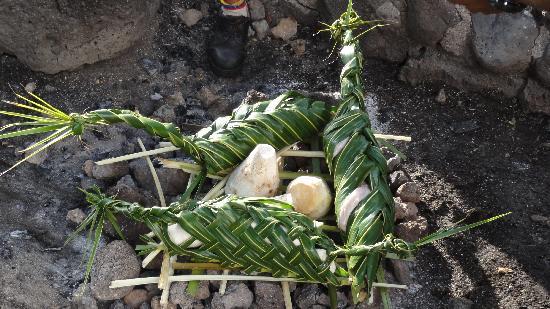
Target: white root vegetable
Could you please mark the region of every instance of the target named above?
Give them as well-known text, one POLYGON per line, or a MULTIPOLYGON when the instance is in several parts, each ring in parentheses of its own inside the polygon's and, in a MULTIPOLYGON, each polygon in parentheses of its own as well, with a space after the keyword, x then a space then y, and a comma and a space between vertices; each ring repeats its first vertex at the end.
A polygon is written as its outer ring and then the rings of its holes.
POLYGON ((276 151, 272 146, 265 144, 258 144, 250 154, 229 176, 225 189, 225 194, 234 194, 243 197, 273 197, 277 192, 280 182, 276 151))
POLYGON ((295 211, 302 213, 312 219, 318 219, 324 216, 329 212, 332 201, 332 196, 328 185, 322 178, 313 176, 300 176, 292 181, 287 188, 287 193, 283 199, 289 200, 293 206, 295 211))
MULTIPOLYGON (((174 244, 179 245, 187 241, 191 238, 191 235, 184 230, 177 224, 172 224, 168 226, 167 231, 170 239, 174 244)), ((195 240, 188 248, 196 248, 201 246, 203 244, 199 240, 195 240)))
POLYGON ((364 199, 370 194, 371 190, 368 184, 364 184, 358 187, 347 196, 342 203, 339 214, 338 221, 338 226, 342 231, 346 231, 347 223, 350 216, 358 205, 364 199))

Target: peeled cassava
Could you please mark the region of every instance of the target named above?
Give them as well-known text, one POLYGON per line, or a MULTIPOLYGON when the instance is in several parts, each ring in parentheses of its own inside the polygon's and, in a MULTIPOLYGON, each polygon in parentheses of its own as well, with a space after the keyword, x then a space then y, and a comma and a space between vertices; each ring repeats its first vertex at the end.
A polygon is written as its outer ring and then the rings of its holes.
POLYGON ((280 183, 279 174, 279 169, 277 161, 277 155, 275 150, 272 146, 265 144, 258 144, 249 155, 231 174, 228 179, 225 189, 225 194, 233 194, 242 197, 273 197, 277 192, 280 183))
POLYGON ((315 220, 324 216, 329 212, 332 200, 331 192, 326 182, 322 178, 313 176, 300 176, 292 181, 287 188, 287 193, 285 199, 290 203, 291 203, 296 211, 302 213, 315 220))

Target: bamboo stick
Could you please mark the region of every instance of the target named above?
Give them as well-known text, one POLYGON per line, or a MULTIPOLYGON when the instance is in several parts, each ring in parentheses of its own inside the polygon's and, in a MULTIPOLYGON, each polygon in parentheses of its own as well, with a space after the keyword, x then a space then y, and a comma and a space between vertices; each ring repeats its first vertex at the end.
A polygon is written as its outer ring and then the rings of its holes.
MULTIPOLYGON (((224 279, 222 279, 220 284, 219 293, 220 295, 224 295, 226 290, 228 280, 224 279)), ((222 277, 225 278, 229 277, 229 270, 224 268, 222 277)))
MULTIPOLYGON (((160 154, 179 150, 179 148, 174 146, 169 142, 163 142, 159 143, 161 148, 153 150, 144 151, 113 158, 102 160, 95 163, 98 165, 105 165, 123 161, 127 161, 147 156, 157 155, 160 154)), ((312 151, 292 150, 284 149, 277 154, 281 156, 302 157, 323 158, 322 151, 312 151)), ((377 139, 388 140, 402 141, 409 142, 413 139, 409 136, 405 136, 386 134, 379 134, 375 133, 374 135, 377 139)))
POLYGON ((139 158, 146 156, 149 156, 156 155, 168 152, 175 151, 179 150, 180 149, 174 146, 168 146, 170 147, 166 147, 152 150, 144 151, 112 158, 107 159, 96 162, 97 165, 105 165, 119 162, 123 161, 127 161, 139 158))
MULTIPOLYGON (((168 282, 208 281, 254 281, 277 282, 293 282, 314 283, 318 282, 304 281, 298 280, 295 278, 290 278, 286 277, 282 278, 278 278, 266 276, 229 275, 178 275, 168 277, 168 282)), ((159 283, 159 277, 146 277, 144 278, 139 278, 120 280, 116 280, 111 282, 110 288, 116 288, 141 285, 159 283)), ((372 286, 377 287, 403 289, 407 289, 407 286, 398 284, 382 283, 375 282, 372 286)), ((342 285, 348 285, 350 284, 347 278, 340 278, 342 285)))
POLYGON ((285 307, 285 309, 292 309, 292 303, 290 291, 289 282, 281 282, 281 286, 284 299, 285 307))

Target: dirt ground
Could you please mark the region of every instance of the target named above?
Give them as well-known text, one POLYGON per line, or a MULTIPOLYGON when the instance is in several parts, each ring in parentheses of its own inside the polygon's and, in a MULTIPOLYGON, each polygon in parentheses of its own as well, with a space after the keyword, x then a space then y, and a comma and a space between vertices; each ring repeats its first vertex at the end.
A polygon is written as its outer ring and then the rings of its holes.
MULTIPOLYGON (((519 102, 512 100, 495 100, 442 85, 411 86, 398 81, 399 66, 368 59, 364 78, 376 121, 383 133, 411 135, 413 142, 398 145, 408 157, 405 168, 422 189, 423 202, 419 206, 421 214, 428 218, 431 231, 465 218, 469 222, 510 211, 514 213, 503 220, 425 248, 419 254, 413 268, 413 281, 408 291, 395 295, 398 308, 458 308, 460 301, 471 300, 476 308, 550 308, 550 222, 538 220, 533 215, 550 217, 550 122, 547 117, 525 114, 519 102), (443 86, 447 95, 446 103, 438 103, 433 99, 443 86)), ((162 5, 158 31, 152 31, 142 44, 112 60, 86 66, 76 71, 50 75, 29 71, 12 56, 0 55, 0 99, 14 99, 9 85, 15 88, 33 81, 38 85, 36 92, 55 105, 69 111, 81 111, 104 107, 136 108, 149 115, 161 104, 150 99, 155 92, 167 97, 179 90, 187 100, 197 102, 197 92, 205 85, 225 98, 209 109, 205 117, 189 119, 182 110, 178 118, 179 123, 201 123, 231 110, 253 89, 273 96, 287 89, 330 92, 338 91, 339 61, 325 60, 331 45, 323 36, 312 40, 313 28, 300 27, 298 37, 307 41, 305 55, 295 55, 290 45, 276 40, 251 41, 246 65, 241 78, 221 79, 211 73, 204 61, 204 40, 213 21, 213 13, 191 29, 184 27, 172 12, 179 3, 167 1, 162 5), (144 58, 158 65, 158 73, 150 74, 144 67, 144 58)), ((42 165, 25 164, 0 179, 0 308, 61 308, 70 306, 69 297, 82 280, 81 254, 83 250, 83 237, 63 248, 64 239, 75 228, 65 221, 67 210, 85 206, 81 195, 77 189, 83 176, 81 166, 86 159, 97 159, 129 152, 122 143, 118 153, 99 153, 73 139, 54 148, 42 165)), ((0 169, 4 170, 22 157, 14 152, 31 139, 0 143, 0 169)), ((128 136, 136 136, 135 130, 120 129, 128 136)), ((0 118, 0 125, 6 123, 6 118, 0 118)), ((97 139, 105 141, 108 134, 97 139)))

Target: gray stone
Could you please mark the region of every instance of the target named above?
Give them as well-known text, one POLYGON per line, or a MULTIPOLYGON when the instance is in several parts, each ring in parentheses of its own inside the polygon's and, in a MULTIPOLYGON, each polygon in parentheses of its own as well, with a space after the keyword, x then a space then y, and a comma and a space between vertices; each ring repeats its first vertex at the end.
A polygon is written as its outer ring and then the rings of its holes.
POLYGON ((123 301, 121 300, 116 300, 116 301, 112 303, 109 307, 109 309, 130 309, 130 307, 125 305, 123 301))
POLYGON ((207 86, 203 86, 199 91, 197 95, 197 98, 205 105, 203 106, 209 107, 217 103, 221 98, 216 92, 215 90, 207 86))
POLYGON ((166 102, 171 105, 177 106, 186 104, 185 103, 185 100, 181 91, 177 91, 173 94, 171 95, 166 98, 166 102))
MULTIPOLYGON (((188 177, 189 175, 178 169, 161 168, 155 168, 163 191, 167 195, 178 195, 184 192, 186 188, 188 177)), ((138 159, 130 163, 130 168, 137 183, 142 187, 152 192, 156 192, 156 187, 153 180, 149 167, 144 159, 138 159)))
POLYGON ((306 40, 301 39, 297 39, 290 42, 290 45, 295 55, 300 56, 301 56, 305 53, 306 49, 306 40))
POLYGON ((447 99, 446 94, 444 89, 441 89, 438 93, 435 99, 436 102, 441 104, 446 103, 447 99))
POLYGON ((297 28, 298 24, 295 19, 291 17, 287 17, 280 20, 278 24, 273 28, 271 30, 272 35, 276 38, 277 38, 281 39, 285 41, 288 41, 295 36, 297 32, 297 28))
POLYGON ((148 293, 147 290, 141 289, 134 289, 128 294, 124 297, 124 303, 127 305, 131 308, 137 308, 141 306, 141 304, 148 302, 151 298, 148 293))
POLYGON ((139 309, 151 309, 151 305, 149 303, 146 302, 142 303, 139 307, 139 309))
POLYGON ((162 95, 158 93, 155 93, 151 95, 150 98, 153 101, 158 101, 164 98, 163 97, 162 95))
POLYGON ((82 168, 85 174, 89 177, 93 177, 93 167, 95 164, 93 160, 86 160, 84 163, 82 168))
POLYGON ((152 25, 153 18, 160 4, 160 0, 144 1, 139 0, 117 1, 104 0, 90 1, 83 0, 75 1, 33 0, 26 1, 8 0, 2 2, 3 8, 0 12, 0 49, 14 55, 22 62, 34 70, 52 74, 65 70, 71 70, 84 65, 111 58, 141 40, 152 25))
POLYGON ((250 17, 252 21, 257 21, 265 19, 266 15, 266 13, 264 5, 262 1, 260 0, 248 0, 247 2, 249 10, 250 17))
POLYGON ((158 118, 160 121, 170 123, 174 123, 176 120, 176 108, 175 106, 166 104, 167 105, 163 105, 156 110, 153 114, 153 117, 158 118))
POLYGON ((426 45, 433 46, 440 42, 449 27, 456 25, 461 20, 456 10, 454 5, 445 0, 417 0, 408 2, 408 11, 407 20, 408 32, 413 39, 426 45))
POLYGON ((105 189, 106 188, 106 184, 102 180, 98 180, 93 178, 87 177, 83 177, 80 182, 80 188, 87 190, 97 187, 101 189, 105 189))
POLYGON ((160 302, 160 296, 156 296, 152 298, 151 303, 151 309, 177 309, 177 305, 170 302, 168 302, 168 304, 166 308, 162 308, 160 302))
POLYGON ((399 186, 398 190, 397 191, 395 196, 400 197, 403 202, 408 202, 417 203, 421 201, 420 195, 419 188, 417 184, 413 182, 406 182, 399 186))
POLYGON ((212 305, 212 309, 229 309, 244 308, 248 308, 252 305, 253 299, 253 294, 244 283, 235 283, 233 284, 229 284, 224 295, 220 295, 220 293, 216 292, 213 297, 211 305, 212 305))
POLYGON ((27 83, 24 87, 25 91, 30 92, 31 92, 31 93, 35 91, 37 87, 37 84, 34 82, 29 82, 31 83, 27 83))
POLYGON ((471 35, 472 31, 471 22, 471 14, 466 8, 462 6, 458 6, 457 11, 459 14, 461 20, 454 25, 448 28, 443 37, 440 43, 444 50, 456 56, 463 57, 469 56, 471 54, 470 49, 471 35))
MULTIPOLYGON (((354 8, 362 17, 368 20, 387 18, 393 22, 390 25, 375 29, 371 31, 362 39, 361 43, 364 54, 369 57, 378 58, 394 62, 403 62, 407 57, 407 52, 409 48, 409 40, 406 27, 406 14, 407 4, 405 0, 374 0, 372 1, 354 1, 354 8)), ((325 7, 327 8, 330 15, 330 20, 335 20, 344 12, 347 6, 347 1, 324 0, 325 7)))
POLYGON ((403 202, 399 197, 395 197, 394 200, 395 216, 395 220, 413 220, 417 217, 418 211, 418 209, 414 203, 408 202, 403 202))
POLYGON ((132 247, 122 240, 117 240, 110 243, 99 251, 96 257, 95 264, 91 275, 90 286, 93 296, 98 300, 113 300, 122 298, 131 292, 134 287, 126 287, 111 289, 109 286, 113 280, 119 280, 137 278, 140 272, 140 263, 132 247))
POLYGON ((291 16, 297 20, 301 24, 313 25, 317 25, 321 17, 321 13, 324 9, 322 0, 283 0, 279 2, 279 6, 280 4, 283 13, 288 16, 291 16))
POLYGON ((188 283, 186 282, 175 282, 170 285, 169 302, 180 306, 183 308, 191 308, 196 300, 190 295, 186 291, 188 283))
POLYGON ((192 9, 186 9, 179 12, 178 15, 180 19, 187 27, 191 27, 198 23, 203 16, 202 12, 200 10, 192 9))
POLYGON ((409 284, 411 281, 410 266, 409 268, 410 262, 401 260, 393 259, 389 259, 393 268, 393 272, 395 276, 396 279, 402 284, 409 284))
POLYGON ((397 23, 397 24, 401 23, 401 13, 397 7, 390 1, 388 1, 383 3, 383 4, 376 8, 375 12, 377 16, 386 21, 393 23, 397 23))
POLYGON ((449 302, 449 309, 468 309, 473 308, 474 302, 468 299, 464 298, 451 298, 449 302))
POLYGON ((402 171, 396 171, 390 174, 390 187, 392 190, 396 190, 398 188, 402 185, 409 181, 409 177, 402 171))
POLYGON ((536 81, 532 79, 529 79, 526 85, 520 98, 524 103, 529 111, 542 113, 550 116, 550 89, 546 88, 541 85, 536 81))
POLYGON ((143 68, 149 75, 153 76, 157 74, 161 69, 162 68, 162 64, 158 61, 149 59, 147 58, 145 58, 141 60, 141 64, 143 68))
POLYGON ((532 50, 532 55, 534 60, 536 60, 542 57, 544 53, 546 48, 550 43, 550 31, 547 27, 543 26, 541 26, 539 32, 539 34, 537 38, 534 43, 534 46, 532 50))
POLYGON ((25 161, 31 164, 37 165, 41 165, 48 157, 48 149, 46 149, 37 153, 33 154, 37 149, 35 149, 37 148, 26 151, 24 154, 28 159, 25 161))
POLYGON ((326 296, 321 289, 318 284, 307 284, 300 287, 298 287, 294 293, 294 300, 299 308, 304 309, 312 308, 314 305, 319 304, 319 301, 326 296))
POLYGON ((81 284, 75 291, 72 298, 71 303, 71 309, 98 309, 97 302, 91 294, 90 286, 88 285, 81 284))
POLYGON ((275 309, 279 308, 284 309, 284 301, 282 289, 280 283, 273 283, 269 282, 255 281, 254 284, 254 292, 257 306, 260 308, 271 308, 275 309))
POLYGON ((524 80, 523 76, 517 75, 506 75, 489 72, 480 68, 475 66, 471 66, 467 63, 454 57, 433 49, 429 48, 420 58, 410 58, 402 68, 399 77, 402 80, 415 85, 425 82, 442 82, 464 90, 487 93, 494 95, 500 95, 508 98, 517 96, 520 92, 524 84, 524 80))
POLYGON ((118 162, 113 164, 101 165, 94 165, 92 169, 92 174, 95 179, 104 180, 115 179, 124 176, 129 173, 129 167, 127 162, 118 162))
POLYGON ((537 60, 535 64, 535 71, 538 78, 546 87, 550 87, 550 45, 549 43, 546 47, 544 52, 542 56, 538 59, 537 60))
POLYGON ((86 218, 86 214, 79 208, 78 208, 67 211, 66 220, 75 224, 78 225, 86 218))
POLYGON ((426 218, 419 216, 415 220, 403 222, 396 225, 395 230, 395 235, 404 240, 411 242, 417 241, 419 239, 427 232, 428 226, 426 218))
POLYGON ((531 215, 530 218, 533 222, 538 223, 547 224, 545 225, 550 225, 550 218, 541 215, 535 214, 533 215, 531 215))
POLYGON ((131 175, 126 175, 119 180, 116 185, 108 190, 108 193, 112 195, 116 195, 118 199, 133 203, 138 203, 144 206, 150 207, 151 206, 158 206, 158 201, 154 198, 150 192, 141 190, 138 188, 133 179, 131 175))
POLYGON ((474 53, 481 64, 488 69, 498 73, 507 73, 524 72, 530 65, 535 40, 539 33, 537 26, 533 17, 529 13, 513 14, 508 13, 487 15, 478 13, 472 15, 473 33, 473 47, 474 53))
POLYGON ((265 38, 267 36, 269 29, 269 25, 266 20, 261 20, 257 21, 252 22, 252 26, 256 33, 256 37, 261 40, 265 38))
POLYGON ((400 157, 396 155, 388 160, 387 162, 388 170, 391 172, 395 171, 400 165, 401 165, 402 161, 400 157))

